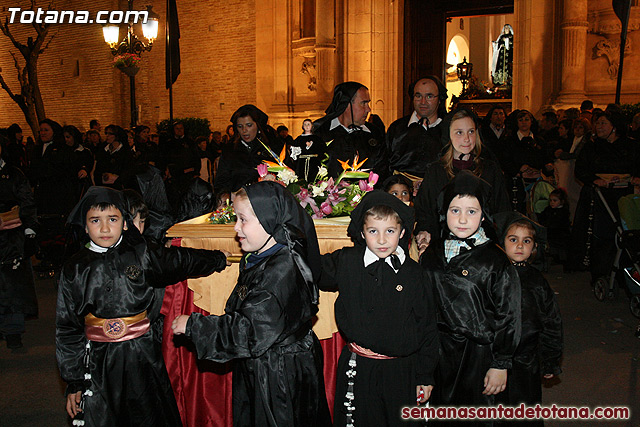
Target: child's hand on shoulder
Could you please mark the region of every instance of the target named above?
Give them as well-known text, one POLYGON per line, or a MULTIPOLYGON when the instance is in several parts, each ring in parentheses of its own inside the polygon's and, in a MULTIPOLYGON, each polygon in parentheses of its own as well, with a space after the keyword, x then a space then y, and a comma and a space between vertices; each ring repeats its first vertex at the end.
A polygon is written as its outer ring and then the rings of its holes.
POLYGON ((499 393, 505 390, 506 386, 507 378, 507 370, 503 369, 496 369, 492 368, 488 370, 486 375, 484 379, 484 384, 485 388, 482 394, 489 395, 494 395, 499 393))
POLYGON ((173 333, 177 335, 184 334, 186 329, 186 325, 189 318, 189 316, 187 315, 179 315, 173 320, 171 328, 172 328, 173 333))
POLYGON ((417 399, 417 403, 420 404, 427 402, 433 389, 433 385, 424 386, 426 385, 418 385, 417 387, 416 385, 417 399))
POLYGON ((230 255, 231 256, 233 255, 229 252, 225 250, 221 250, 221 252, 225 255, 226 259, 226 265, 229 266, 232 264, 230 260, 229 259, 230 255))

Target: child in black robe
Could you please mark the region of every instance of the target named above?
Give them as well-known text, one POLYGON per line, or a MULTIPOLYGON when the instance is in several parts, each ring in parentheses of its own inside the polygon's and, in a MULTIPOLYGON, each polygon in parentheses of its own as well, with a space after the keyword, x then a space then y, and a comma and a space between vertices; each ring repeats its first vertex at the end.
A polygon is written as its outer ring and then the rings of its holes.
POLYGON ((314 277, 314 265, 320 261, 315 231, 310 217, 287 190, 278 183, 265 181, 246 186, 236 193, 234 204, 237 220, 235 229, 245 255, 241 261, 238 282, 227 302, 224 316, 205 316, 199 313, 177 316, 172 325, 175 334, 183 333, 194 342, 199 357, 217 362, 235 361, 233 371, 233 426, 330 426, 330 418, 325 393, 320 342, 311 328, 313 316, 317 313, 318 291, 314 277))
MULTIPOLYGON (((531 408, 542 402, 542 392, 541 377, 549 379, 561 373, 560 360, 562 355, 563 339, 562 321, 556 299, 553 291, 540 271, 530 265, 529 261, 533 259, 538 246, 544 242, 545 229, 530 219, 516 212, 498 213, 495 218, 507 256, 516 268, 521 283, 522 297, 522 333, 520 342, 514 355, 512 368, 508 372, 509 379, 506 390, 497 397, 504 406, 517 406, 524 403, 531 408)), ((543 420, 504 422, 500 425, 509 426, 523 425, 532 426, 544 426, 543 420)))
POLYGON ((413 210, 397 198, 378 189, 366 194, 353 212, 348 230, 356 244, 322 256, 322 289, 340 291, 335 304, 335 315, 338 327, 349 343, 339 357, 334 412, 334 426, 401 426, 407 424, 401 417, 403 407, 410 407, 428 400, 434 385, 433 371, 438 358, 438 339, 435 320, 435 308, 431 283, 419 265, 408 256, 407 244, 414 224, 413 210))
POLYGON ((77 425, 104 426, 181 426, 181 420, 158 343, 154 340, 150 325, 156 320, 151 314, 155 299, 155 287, 171 285, 190 277, 207 275, 225 269, 226 257, 222 252, 154 246, 146 242, 132 223, 121 193, 113 189, 102 187, 91 187, 69 216, 69 223, 84 227, 92 240, 63 266, 59 285, 56 315, 56 354, 61 376, 67 384, 67 411, 77 425))
MULTIPOLYGON (((431 403, 440 406, 494 406, 496 395, 505 389, 507 381, 507 370, 511 367, 513 355, 520 339, 521 330, 520 307, 520 286, 517 273, 504 253, 487 235, 490 231, 489 213, 486 209, 490 187, 487 182, 464 170, 458 173, 439 195, 438 205, 444 232, 443 238, 431 243, 422 257, 421 262, 436 287, 436 303, 438 307, 438 324, 441 346, 441 355, 435 377, 437 386, 431 403)), ((493 420, 460 423, 465 426, 493 426, 493 420)))

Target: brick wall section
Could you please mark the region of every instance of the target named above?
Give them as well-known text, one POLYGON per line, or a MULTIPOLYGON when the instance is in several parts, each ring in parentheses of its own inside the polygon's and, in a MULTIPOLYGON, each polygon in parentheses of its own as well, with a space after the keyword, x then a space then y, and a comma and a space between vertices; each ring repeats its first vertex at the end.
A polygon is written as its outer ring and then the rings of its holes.
MULTIPOLYGON (((212 129, 225 130, 232 112, 242 104, 256 102, 255 2, 236 0, 198 2, 178 0, 177 4, 181 30, 181 73, 173 87, 174 101, 174 117, 194 116, 208 118, 212 124, 212 129)), ((96 24, 62 24, 52 28, 51 32, 57 34, 45 53, 41 55, 38 65, 40 83, 47 116, 63 124, 73 124, 85 131, 91 119, 96 118, 104 125, 112 123, 128 126, 130 121, 129 96, 129 78, 111 66, 112 56, 103 38, 101 27, 96 24), (77 60, 79 65, 79 76, 73 76, 77 60)), ((166 2, 155 0, 153 5, 161 20, 158 38, 151 52, 144 52, 142 68, 136 77, 136 100, 140 110, 140 123, 152 126, 157 122, 169 117, 169 91, 165 89, 164 43, 164 24, 166 2)), ((118 7, 118 0, 60 0, 55 3, 58 10, 89 10, 93 15, 98 10, 126 9, 126 0, 118 7)), ((0 89, 0 127, 6 127, 14 122, 19 123, 28 136, 28 127, 20 108, 0 89)), ((14 91, 19 91, 12 58, 8 53, 9 49, 17 53, 7 38, 0 34, 0 66, 4 77, 14 91)), ((28 24, 12 24, 11 30, 17 39, 24 42, 33 29, 28 24)), ((10 5, 27 9, 29 2, 17 0, 10 5)), ((134 2, 134 9, 143 9, 144 2, 134 2)), ((8 16, 6 6, 0 9, 0 17, 8 16)), ((124 37, 124 29, 119 34, 124 37)))

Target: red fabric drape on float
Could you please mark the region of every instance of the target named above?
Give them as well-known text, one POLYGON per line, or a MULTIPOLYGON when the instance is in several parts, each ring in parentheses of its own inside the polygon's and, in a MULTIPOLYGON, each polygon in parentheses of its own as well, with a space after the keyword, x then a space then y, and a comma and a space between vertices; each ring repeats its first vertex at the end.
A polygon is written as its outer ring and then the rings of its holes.
MULTIPOLYGON (((187 282, 184 281, 166 288, 161 312, 164 316, 162 351, 168 373, 176 398, 182 421, 184 427, 232 427, 232 362, 221 364, 197 359, 196 354, 188 339, 181 337, 174 338, 171 328, 171 323, 178 315, 195 313, 210 314, 193 304, 193 292, 188 287, 187 282)), ((346 342, 339 333, 334 333, 331 339, 320 340, 324 356, 324 376, 327 399, 332 416, 335 390, 337 365, 340 354, 346 342)), ((180 245, 180 239, 174 239, 173 245, 180 245)))

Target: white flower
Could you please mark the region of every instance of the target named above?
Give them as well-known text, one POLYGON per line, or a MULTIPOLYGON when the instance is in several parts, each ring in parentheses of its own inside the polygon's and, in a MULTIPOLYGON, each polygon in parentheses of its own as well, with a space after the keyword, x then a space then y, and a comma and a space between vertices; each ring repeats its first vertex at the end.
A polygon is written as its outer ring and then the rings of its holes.
POLYGON ((356 194, 353 198, 353 200, 352 198, 353 203, 359 203, 362 197, 360 194, 356 194))
POLYGON ((321 178, 324 177, 326 177, 328 174, 327 168, 324 166, 320 166, 318 170, 317 176, 321 178))
POLYGON ((312 185, 311 189, 312 197, 317 197, 323 194, 326 189, 328 185, 328 181, 324 181, 317 185, 312 185))
POLYGON ((284 169, 279 172, 277 176, 279 180, 283 182, 285 185, 289 185, 289 184, 298 180, 298 178, 296 174, 290 169, 284 169))
POLYGON ((297 158, 301 153, 302 150, 301 147, 298 147, 295 146, 291 147, 291 157, 294 161, 298 159, 297 158))

